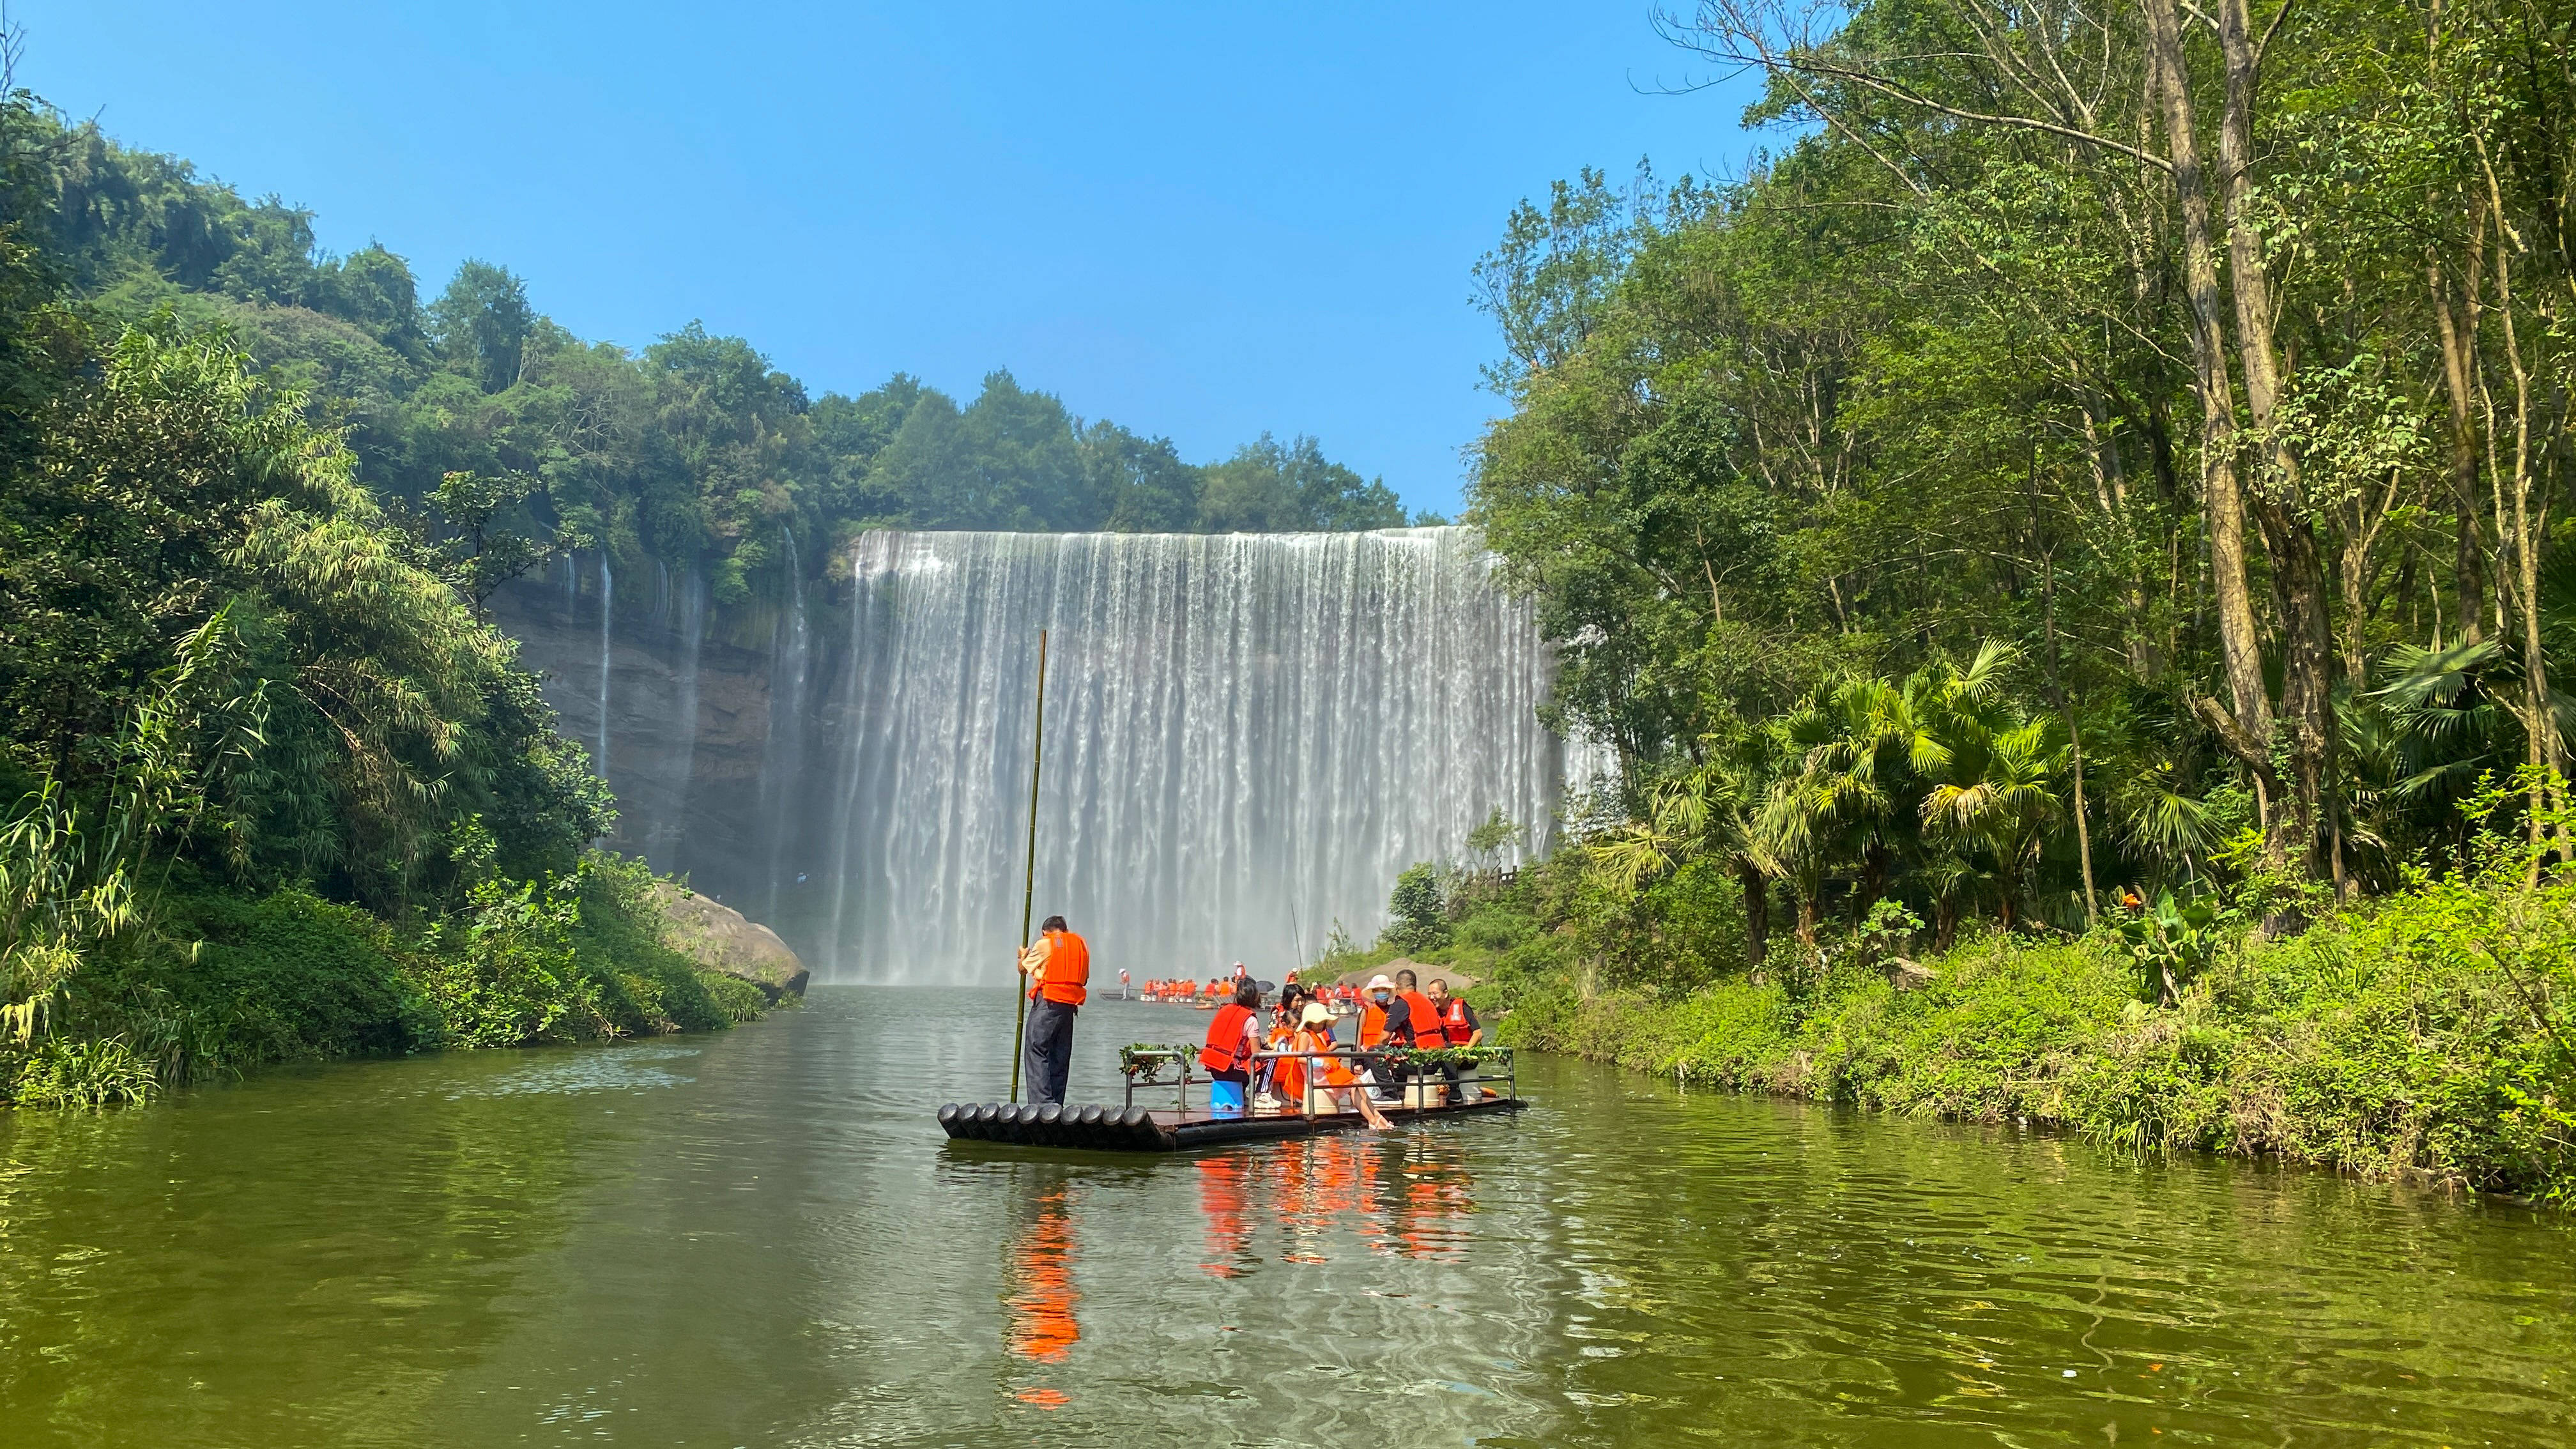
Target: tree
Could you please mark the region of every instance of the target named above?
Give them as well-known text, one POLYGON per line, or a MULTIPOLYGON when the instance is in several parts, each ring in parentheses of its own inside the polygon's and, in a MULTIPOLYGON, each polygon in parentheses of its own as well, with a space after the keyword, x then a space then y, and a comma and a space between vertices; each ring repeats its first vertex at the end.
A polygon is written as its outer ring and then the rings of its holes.
POLYGON ((446 535, 428 542, 440 572, 468 603, 479 621, 489 622, 488 601, 504 584, 544 567, 591 541, 575 530, 560 523, 543 535, 522 531, 508 521, 538 489, 537 479, 516 472, 495 478, 467 472, 448 473, 428 500, 435 522, 446 535))
POLYGON ((486 393, 499 393, 519 380, 524 350, 536 320, 523 280, 504 268, 472 258, 462 263, 444 293, 427 309, 428 337, 436 353, 448 367, 473 380, 486 393))

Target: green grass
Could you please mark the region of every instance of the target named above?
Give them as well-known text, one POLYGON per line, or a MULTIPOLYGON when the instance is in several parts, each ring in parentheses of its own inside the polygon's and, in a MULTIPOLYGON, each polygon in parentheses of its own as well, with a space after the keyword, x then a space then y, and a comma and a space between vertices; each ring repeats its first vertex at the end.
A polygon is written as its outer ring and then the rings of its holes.
POLYGON ((1927 962, 1929 982, 1903 990, 1878 970, 1844 965, 1798 992, 1737 974, 1687 994, 1583 987, 1586 972, 1558 955, 1507 972, 1487 1000, 1505 1008, 1504 1039, 1723 1087, 1969 1121, 2029 1120, 2141 1153, 2197 1149, 2259 1155, 2576 1203, 2576 920, 2576 890, 2432 882, 2349 911, 2287 941, 2246 941, 2224 953, 2175 1009, 2141 1001, 2136 964, 2109 931, 2079 940, 1987 936, 1927 962))

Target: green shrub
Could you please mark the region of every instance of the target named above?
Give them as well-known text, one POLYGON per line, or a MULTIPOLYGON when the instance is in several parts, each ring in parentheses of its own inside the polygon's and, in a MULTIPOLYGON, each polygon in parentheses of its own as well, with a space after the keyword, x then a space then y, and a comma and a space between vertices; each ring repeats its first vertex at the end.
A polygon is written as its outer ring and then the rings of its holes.
POLYGON ((465 909, 430 928, 423 939, 416 979, 442 1016, 450 1042, 467 1047, 510 1046, 585 1039, 606 1033, 612 1025, 602 1011, 598 978, 580 968, 572 938, 579 911, 577 898, 561 888, 522 884, 514 890, 496 881, 473 886, 465 909))
POLYGON ((700 968, 694 973, 714 1007, 725 1018, 721 1024, 732 1024, 753 1020, 762 1015, 768 1004, 766 994, 754 983, 726 973, 700 968))
POLYGON ((8 1098, 26 1107, 94 1110, 117 1105, 138 1105, 148 1102, 160 1086, 151 1064, 137 1056, 122 1036, 73 1041, 58 1037, 48 1039, 19 1059, 14 1078, 6 1083, 8 1098))
POLYGON ((600 985, 603 1012, 620 1035, 643 1035, 719 1029, 757 1015, 766 998, 757 986, 705 969, 664 941, 664 916, 653 895, 655 877, 645 863, 595 852, 584 860, 576 881, 580 910, 572 940, 581 969, 600 985), (716 981, 731 982, 750 991, 754 1009, 743 1014, 739 996, 716 981))

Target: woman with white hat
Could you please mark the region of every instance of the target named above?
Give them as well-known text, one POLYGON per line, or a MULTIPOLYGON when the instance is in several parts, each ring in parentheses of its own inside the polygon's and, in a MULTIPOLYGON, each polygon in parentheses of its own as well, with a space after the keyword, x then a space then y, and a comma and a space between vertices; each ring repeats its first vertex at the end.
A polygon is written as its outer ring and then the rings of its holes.
POLYGON ((1370 1099, 1368 1093, 1354 1085, 1356 1078, 1346 1057, 1341 1056, 1333 1035, 1333 1018, 1330 1010, 1318 1002, 1305 1006, 1300 1027, 1288 1048, 1295 1053, 1335 1053, 1308 1061, 1310 1088, 1306 1095, 1306 1107, 1311 1111, 1319 1094, 1325 1111, 1355 1110, 1373 1127, 1384 1129, 1392 1124, 1370 1099))

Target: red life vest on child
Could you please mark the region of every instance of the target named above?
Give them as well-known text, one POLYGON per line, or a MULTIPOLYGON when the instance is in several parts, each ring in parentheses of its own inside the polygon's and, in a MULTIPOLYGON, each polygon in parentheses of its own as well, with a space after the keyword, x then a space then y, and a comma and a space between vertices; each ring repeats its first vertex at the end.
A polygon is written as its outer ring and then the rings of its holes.
POLYGON ((1246 1071, 1256 1050, 1248 1027, 1255 1012, 1239 1004, 1230 1003, 1215 1012, 1204 1046, 1198 1057, 1199 1064, 1210 1072, 1246 1071))

